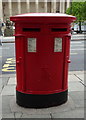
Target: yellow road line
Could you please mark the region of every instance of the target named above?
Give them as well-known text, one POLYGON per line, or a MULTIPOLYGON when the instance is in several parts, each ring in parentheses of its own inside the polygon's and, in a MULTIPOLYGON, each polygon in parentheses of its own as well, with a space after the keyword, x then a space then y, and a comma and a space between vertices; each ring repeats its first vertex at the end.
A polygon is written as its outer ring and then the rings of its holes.
POLYGON ((7 58, 7 62, 8 61, 14 60, 14 58, 7 58))
POLYGON ((5 67, 9 67, 9 64, 5 64, 4 63, 3 68, 5 67))
POLYGON ((6 61, 6 63, 10 64, 15 63, 15 61, 6 61))
POLYGON ((4 63, 3 68, 6 67, 13 67, 14 66, 15 68, 16 65, 5 64, 4 63))
POLYGON ((13 68, 15 67, 10 67, 6 68, 3 68, 2 71, 5 72, 13 72, 17 71, 13 68))
POLYGON ((15 62, 15 58, 7 58, 7 59, 4 65, 3 64, 3 68, 2 71, 5 72, 15 72, 16 70, 15 69, 16 65, 15 62))

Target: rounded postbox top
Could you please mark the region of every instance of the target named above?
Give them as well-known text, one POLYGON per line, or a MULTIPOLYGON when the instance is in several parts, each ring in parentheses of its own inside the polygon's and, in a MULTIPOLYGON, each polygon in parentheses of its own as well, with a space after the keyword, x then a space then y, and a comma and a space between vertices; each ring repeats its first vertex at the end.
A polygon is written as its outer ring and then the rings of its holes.
POLYGON ((16 22, 20 21, 18 22, 24 22, 27 23, 25 22, 32 23, 70 23, 76 20, 76 17, 71 15, 64 14, 60 13, 25 13, 27 14, 22 14, 10 17, 11 22, 12 21, 16 22))

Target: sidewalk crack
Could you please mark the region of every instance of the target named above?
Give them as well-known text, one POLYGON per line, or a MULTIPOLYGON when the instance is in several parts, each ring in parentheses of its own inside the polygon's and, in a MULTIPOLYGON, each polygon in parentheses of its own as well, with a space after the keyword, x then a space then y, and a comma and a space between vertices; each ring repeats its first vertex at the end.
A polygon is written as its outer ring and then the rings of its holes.
POLYGON ((81 81, 83 80, 75 74, 74 75, 81 81))
POLYGON ((84 84, 82 79, 75 74, 74 74, 80 81, 79 82, 86 87, 86 85, 84 84))
POLYGON ((53 120, 53 117, 51 111, 50 114, 51 120, 53 120))
POLYGON ((81 80, 80 83, 86 87, 86 86, 81 80))
MULTIPOLYGON (((17 117, 16 119, 16 113, 18 112, 14 112, 14 116, 15 120, 19 119, 17 117)), ((19 118, 20 119, 21 117, 22 119, 23 114, 21 111, 21 114, 19 118)))

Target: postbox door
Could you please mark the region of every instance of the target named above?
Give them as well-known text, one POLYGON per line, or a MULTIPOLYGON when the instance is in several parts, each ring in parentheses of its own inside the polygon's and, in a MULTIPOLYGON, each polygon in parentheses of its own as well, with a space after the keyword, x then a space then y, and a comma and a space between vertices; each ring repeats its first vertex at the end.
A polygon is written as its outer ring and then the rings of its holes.
POLYGON ((31 34, 27 35, 26 42, 26 46, 27 46, 25 50, 26 52, 25 58, 26 74, 26 87, 28 91, 52 91, 56 92, 62 89, 63 72, 64 56, 64 43, 65 41, 63 37, 46 35, 43 35, 39 33, 40 34, 31 34))

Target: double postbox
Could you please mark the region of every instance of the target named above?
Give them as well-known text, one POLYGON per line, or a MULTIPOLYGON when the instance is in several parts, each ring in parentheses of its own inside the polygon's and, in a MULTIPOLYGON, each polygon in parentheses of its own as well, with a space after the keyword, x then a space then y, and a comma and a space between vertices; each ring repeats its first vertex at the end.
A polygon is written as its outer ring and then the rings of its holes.
POLYGON ((73 16, 67 15, 66 14, 52 13, 26 13, 28 14, 17 15, 10 18, 11 20, 15 22, 15 38, 16 58, 16 69, 17 79, 16 94, 16 98, 17 104, 24 107, 28 107, 37 108, 54 106, 59 105, 66 102, 68 97, 68 65, 70 62, 70 43, 71 33, 70 35, 71 27, 71 22, 75 21, 77 19, 73 16))

